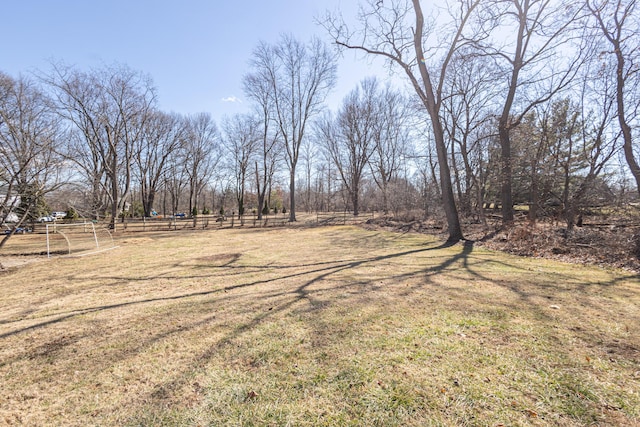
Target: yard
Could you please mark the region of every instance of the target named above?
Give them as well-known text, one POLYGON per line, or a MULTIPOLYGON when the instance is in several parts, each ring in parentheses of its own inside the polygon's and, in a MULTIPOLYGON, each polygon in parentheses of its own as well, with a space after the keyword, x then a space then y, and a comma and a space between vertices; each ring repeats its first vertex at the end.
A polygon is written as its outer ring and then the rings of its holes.
POLYGON ((43 259, 0 272, 0 425, 20 425, 313 426, 528 426, 638 425, 640 421, 640 277, 630 272, 513 256, 463 244, 447 246, 427 236, 341 226, 328 228, 224 229, 177 232, 138 233, 117 238, 118 248, 89 256, 43 259))

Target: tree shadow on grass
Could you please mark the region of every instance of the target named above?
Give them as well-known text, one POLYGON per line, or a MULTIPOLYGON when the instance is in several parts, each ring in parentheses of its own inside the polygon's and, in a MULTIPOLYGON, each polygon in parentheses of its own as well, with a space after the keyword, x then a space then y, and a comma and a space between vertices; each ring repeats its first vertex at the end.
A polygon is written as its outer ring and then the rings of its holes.
MULTIPOLYGON (((166 401, 193 377, 193 373, 205 367, 223 348, 276 315, 290 312, 296 305, 304 303, 308 311, 321 309, 325 304, 315 298, 319 290, 314 287, 345 272, 363 267, 372 266, 409 256, 450 249, 442 254, 443 259, 430 266, 417 265, 402 275, 391 273, 388 278, 392 282, 410 281, 415 284, 403 291, 408 294, 418 289, 439 286, 433 279, 448 272, 460 274, 463 280, 470 277, 482 281, 493 281, 491 275, 484 273, 483 266, 489 263, 500 263, 511 269, 525 271, 522 267, 499 260, 489 259, 485 256, 475 256, 473 242, 464 242, 459 251, 452 254, 450 250, 459 245, 447 243, 347 261, 325 261, 300 265, 268 265, 256 266, 236 265, 240 256, 224 256, 219 259, 197 259, 194 267, 203 273, 193 278, 211 277, 211 271, 237 270, 240 275, 248 266, 256 271, 262 270, 274 276, 228 286, 220 286, 213 289, 168 296, 162 296, 89 307, 51 314, 48 320, 41 321, 0 334, 0 339, 15 336, 25 332, 58 324, 86 314, 106 312, 128 307, 143 307, 149 304, 192 300, 203 307, 210 304, 225 305, 243 304, 246 295, 236 295, 234 291, 254 289, 263 300, 274 299, 275 303, 263 304, 258 312, 251 306, 235 308, 248 316, 250 320, 234 325, 211 345, 191 357, 191 362, 173 374, 171 379, 156 385, 151 393, 152 402, 160 403, 166 401), (301 282, 292 286, 265 291, 259 286, 291 280, 301 282), (302 271, 286 272, 294 268, 302 271)), ((164 339, 206 325, 214 316, 207 316, 196 322, 178 327, 167 327, 136 343, 132 343, 128 350, 117 353, 121 357, 132 357, 132 353, 143 352, 155 343, 164 339)), ((378 287, 374 279, 365 279, 340 282, 331 286, 331 291, 348 290, 354 293, 366 296, 373 287, 378 287)), ((466 293, 487 306, 494 303, 479 293, 474 295, 472 286, 459 286, 450 285, 445 291, 455 296, 466 293)), ((530 300, 539 289, 527 289, 506 281, 497 285, 508 287, 522 300, 530 300)), ((52 346, 56 351, 77 341, 69 339, 53 341, 52 346)), ((0 363, 3 367, 20 357, 0 363)), ((541 309, 538 314, 543 317, 546 313, 541 309)), ((27 321, 20 319, 7 324, 27 321)), ((139 280, 153 280, 152 276, 139 280)), ((189 278, 184 276, 175 276, 181 279, 189 278)), ((106 367, 110 361, 104 361, 106 367)))
MULTIPOLYGON (((435 247, 417 249, 355 261, 339 262, 328 261, 324 262, 299 265, 275 266, 271 265, 261 267, 271 269, 275 268, 284 269, 290 268, 311 267, 310 270, 288 274, 241 284, 227 286, 206 291, 193 292, 164 297, 149 298, 99 306, 88 307, 65 312, 59 312, 49 315, 59 317, 0 334, 0 338, 4 338, 42 327, 49 326, 82 315, 132 306, 165 301, 174 301, 189 298, 207 296, 223 292, 227 292, 243 288, 247 288, 288 279, 293 279, 313 274, 320 274, 315 278, 310 280, 296 289, 295 293, 302 298, 309 294, 304 290, 314 283, 338 272, 348 269, 355 268, 368 263, 373 263, 385 260, 428 251, 439 250, 453 245, 446 243, 435 247)), ((175 278, 186 279, 192 278, 211 277, 208 275, 201 276, 175 276, 175 278)), ((160 277, 167 278, 172 277, 159 275, 151 278, 142 278, 136 279, 143 281, 156 279, 160 277)), ((13 321, 3 321, 4 324, 16 323, 26 319, 18 319, 13 321)), ((230 262, 218 268, 230 268, 230 262)), ((247 268, 245 265, 233 268, 247 268)))
MULTIPOLYGON (((162 297, 148 298, 105 305, 87 307, 64 312, 59 312, 46 316, 54 318, 0 334, 0 339, 48 326, 83 315, 133 306, 166 301, 177 301, 190 298, 203 297, 244 288, 248 288, 279 281, 299 278, 310 275, 318 275, 303 283, 293 291, 286 290, 281 293, 298 295, 288 306, 299 300, 309 298, 312 292, 308 290, 312 285, 342 271, 397 258, 432 251, 437 251, 461 245, 462 250, 452 256, 446 256, 444 260, 433 266, 391 276, 394 280, 399 281, 413 277, 418 274, 423 274, 425 278, 436 276, 459 264, 461 269, 477 279, 489 281, 493 279, 478 272, 483 264, 496 262, 510 268, 515 267, 500 261, 489 260, 481 258, 475 263, 470 262, 474 246, 473 241, 464 241, 462 245, 446 242, 436 246, 415 249, 351 261, 327 261, 315 263, 282 265, 246 266, 232 265, 240 258, 240 254, 224 255, 214 258, 218 261, 224 261, 219 265, 196 265, 195 268, 206 269, 232 269, 245 270, 249 267, 255 269, 272 269, 284 270, 292 268, 310 268, 304 271, 280 275, 270 278, 234 285, 220 287, 209 290, 162 297)), ((192 279, 210 277, 209 272, 201 275, 185 276, 169 276, 161 274, 154 276, 135 279, 126 278, 127 281, 135 280, 146 281, 162 278, 169 279, 192 279)), ((531 296, 531 290, 527 291, 516 285, 511 285, 510 289, 525 299, 531 296)), ((603 285, 611 285, 636 277, 636 275, 617 277, 610 283, 603 285)), ((29 320, 23 318, 1 322, 1 324, 10 324, 29 320)), ((212 260, 212 257, 205 257, 198 260, 207 262, 212 260)), ((111 277, 117 281, 124 278, 111 277)), ((344 284, 345 289, 350 284, 344 284)))
MULTIPOLYGON (((227 334, 214 345, 206 349, 195 357, 193 364, 174 376, 173 380, 157 385, 152 397, 158 400, 158 405, 162 406, 161 401, 170 397, 188 383, 194 372, 205 368, 212 358, 216 356, 224 346, 232 344, 243 334, 255 329, 270 318, 279 313, 290 313, 293 307, 303 301, 308 301, 307 311, 324 308, 322 302, 314 302, 314 294, 319 291, 313 287, 339 273, 409 255, 441 250, 458 245, 446 244, 362 259, 309 270, 301 273, 288 276, 282 276, 276 280, 312 275, 297 286, 267 295, 271 298, 289 296, 288 300, 257 313, 249 321, 239 325, 227 334)), ((462 270, 469 276, 479 280, 492 281, 491 277, 481 273, 483 264, 490 262, 500 264, 511 269, 526 271, 524 268, 501 261, 473 258, 474 242, 464 242, 459 252, 447 256, 435 265, 426 268, 421 266, 403 275, 392 275, 395 283, 420 277, 424 278, 423 286, 439 286, 435 283, 429 283, 430 279, 449 271, 462 270)), ((476 301, 484 307, 507 308, 515 311, 525 303, 533 316, 550 323, 556 321, 545 308, 532 301, 539 289, 528 289, 517 286, 511 286, 505 282, 497 285, 506 288, 517 297, 511 305, 501 301, 493 301, 479 292, 474 295, 472 287, 451 285, 443 291, 462 296, 464 292, 471 292, 466 301, 476 301)), ((331 290, 350 290, 361 295, 368 295, 375 286, 372 280, 355 282, 332 286, 331 290)), ((463 311, 471 309, 468 304, 464 307, 454 305, 445 308, 463 311)))

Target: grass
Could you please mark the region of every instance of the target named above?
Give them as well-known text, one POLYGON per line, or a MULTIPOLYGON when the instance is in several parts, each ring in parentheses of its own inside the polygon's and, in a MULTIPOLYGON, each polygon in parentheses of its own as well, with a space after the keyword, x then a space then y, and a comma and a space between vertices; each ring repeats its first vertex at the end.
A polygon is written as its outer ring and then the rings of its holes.
POLYGON ((236 426, 533 426, 636 425, 640 422, 640 279, 631 273, 504 255, 468 245, 447 246, 421 235, 368 231, 351 227, 305 229, 233 230, 155 234, 122 238, 116 250, 81 258, 59 258, 31 264, 0 274, 0 425, 236 426))

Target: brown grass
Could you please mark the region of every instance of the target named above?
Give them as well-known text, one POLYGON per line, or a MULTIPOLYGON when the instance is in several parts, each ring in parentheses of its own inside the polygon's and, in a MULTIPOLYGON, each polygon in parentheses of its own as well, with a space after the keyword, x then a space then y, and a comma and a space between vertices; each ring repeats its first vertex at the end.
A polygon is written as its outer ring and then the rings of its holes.
POLYGON ((630 273, 510 256, 465 245, 446 246, 425 236, 338 227, 310 229, 230 230, 142 235, 121 239, 119 249, 83 258, 59 258, 37 262, 0 274, 0 425, 251 425, 402 426, 445 425, 637 425, 640 421, 640 279, 630 273))

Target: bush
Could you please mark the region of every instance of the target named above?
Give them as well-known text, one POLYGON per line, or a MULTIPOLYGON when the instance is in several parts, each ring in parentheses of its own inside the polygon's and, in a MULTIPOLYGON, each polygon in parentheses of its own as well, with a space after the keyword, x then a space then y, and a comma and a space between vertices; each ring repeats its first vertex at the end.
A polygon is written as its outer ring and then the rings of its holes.
POLYGON ((66 212, 66 216, 65 219, 68 220, 74 220, 78 219, 79 216, 77 212, 73 207, 69 207, 66 212))
POLYGON ((205 215, 209 215, 211 214, 211 210, 209 208, 205 207, 204 209, 203 207, 202 214, 205 215))
POLYGON ((192 216, 194 216, 194 217, 198 215, 198 211, 197 207, 193 207, 192 212, 192 216))
POLYGON ((144 215, 144 208, 141 202, 133 202, 129 209, 129 212, 130 216, 137 217, 143 217, 144 215))

